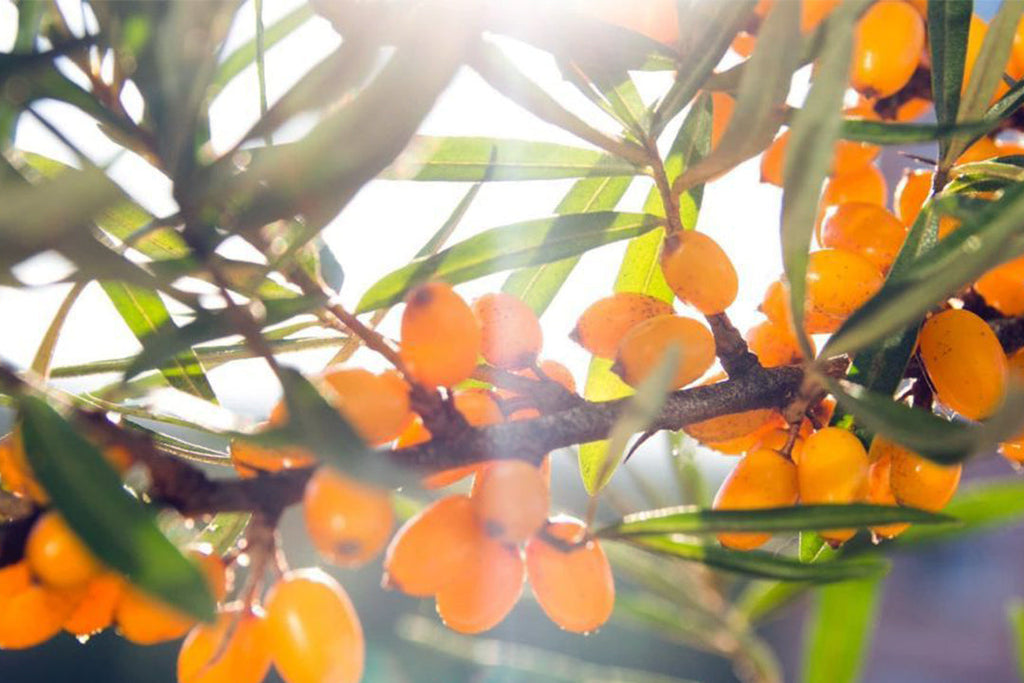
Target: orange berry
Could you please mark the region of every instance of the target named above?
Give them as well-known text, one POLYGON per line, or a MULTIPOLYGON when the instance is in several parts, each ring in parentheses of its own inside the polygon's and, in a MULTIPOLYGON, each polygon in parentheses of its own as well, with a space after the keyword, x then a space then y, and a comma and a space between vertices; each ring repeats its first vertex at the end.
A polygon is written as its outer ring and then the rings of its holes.
POLYGON ((333 391, 333 402, 343 416, 369 445, 378 446, 394 440, 414 417, 410 405, 408 385, 397 372, 391 371, 378 375, 360 368, 335 369, 324 376, 324 381, 333 391))
MULTIPOLYGON (((724 92, 718 91, 711 92, 713 117, 712 122, 711 142, 710 143, 712 149, 717 147, 732 117, 735 106, 735 101, 732 96, 724 92)), ((750 41, 754 41, 753 36, 750 41)))
MULTIPOLYGON (((803 358, 798 342, 789 325, 780 325, 770 320, 765 320, 750 328, 746 335, 746 340, 750 349, 764 367, 774 367, 799 363, 803 358)), ((812 351, 814 345, 812 340, 812 351)))
MULTIPOLYGON (((763 300, 759 308, 772 323, 793 331, 793 327, 789 301, 790 296, 788 285, 780 280, 772 283, 767 289, 763 300)), ((841 322, 834 317, 812 310, 808 310, 805 305, 805 331, 811 334, 822 332, 834 331, 841 322)))
POLYGON ((756 36, 746 31, 740 31, 734 38, 730 46, 733 51, 741 57, 746 58, 750 56, 754 50, 757 40, 756 36))
POLYGON ((818 27, 838 5, 841 0, 803 0, 801 3, 801 13, 800 26, 803 33, 809 33, 818 27))
POLYGON ((858 169, 832 176, 826 181, 822 194, 820 204, 823 210, 831 206, 854 202, 872 203, 885 207, 887 195, 887 188, 884 176, 874 164, 868 164, 858 169))
POLYGON ((666 352, 673 346, 678 346, 676 370, 669 389, 680 388, 696 380, 708 370, 715 360, 715 344, 713 336, 707 327, 695 320, 679 316, 665 315, 642 322, 627 333, 620 343, 613 369, 623 380, 632 386, 637 386, 655 369, 666 352))
POLYGON ((401 322, 401 356, 413 380, 427 387, 453 386, 469 378, 476 366, 482 343, 480 326, 472 310, 458 294, 446 283, 434 282, 417 287, 408 294, 401 322))
POLYGON ((596 356, 609 359, 613 358, 621 340, 636 325, 653 317, 671 314, 673 310, 671 304, 651 296, 629 292, 621 292, 594 302, 583 312, 570 336, 576 342, 596 356))
MULTIPOLYGON (((830 174, 841 175, 863 172, 878 154, 879 148, 871 144, 845 140, 839 140, 834 145, 831 169, 830 174)), ((785 156, 790 134, 788 129, 780 134, 763 153, 760 168, 760 178, 761 182, 783 187, 785 156)), ((859 110, 852 112, 862 118, 878 119, 877 115, 859 110)))
POLYGON ((479 528, 478 535, 452 576, 438 590, 436 596, 436 607, 438 614, 447 627, 461 633, 474 634, 489 630, 501 622, 514 606, 520 597, 525 576, 525 568, 519 547, 506 545, 495 539, 489 537, 479 528))
POLYGON ((706 315, 721 313, 734 302, 738 289, 738 278, 732 263, 720 245, 706 234, 691 230, 666 237, 660 261, 662 271, 668 284, 680 300, 696 308, 706 315))
POLYGON ((266 598, 266 631, 269 654, 278 672, 286 683, 356 683, 362 678, 365 658, 365 641, 360 621, 348 595, 334 579, 319 569, 302 569, 288 572, 271 588, 266 598))
POLYGON ((652 0, 639 4, 624 4, 616 0, 575 0, 570 5, 575 11, 591 16, 601 21, 619 26, 643 34, 656 41, 671 45, 678 41, 678 22, 675 3, 671 0, 652 0))
POLYGON ((807 266, 806 306, 810 310, 838 320, 843 320, 860 307, 880 289, 885 280, 877 267, 865 258, 853 252, 837 249, 823 249, 810 254, 807 266))
POLYGON ((917 67, 925 41, 925 26, 920 14, 904 2, 893 0, 881 0, 870 7, 859 20, 855 30, 851 75, 852 86, 869 97, 887 97, 897 92, 907 84, 917 67))
POLYGON ((20 431, 16 429, 11 433, 5 436, 0 442, 0 485, 8 491, 21 497, 28 497, 41 505, 48 505, 49 497, 45 490, 39 485, 30 469, 20 436, 20 431))
MULTIPOLYGON (((576 393, 576 384, 575 379, 570 370, 562 364, 553 360, 544 360, 539 364, 539 368, 544 377, 559 384, 571 393, 576 393)), ((537 380, 537 373, 530 368, 519 373, 537 380)))
MULTIPOLYGON (((851 433, 838 427, 827 427, 810 435, 805 440, 797 469, 800 497, 804 504, 839 504, 857 502, 865 499, 868 492, 868 471, 870 463, 867 453, 860 441, 851 433)), ((852 537, 855 531, 850 529, 821 532, 822 537, 834 543, 840 543, 852 537)))
POLYGON ((1000 156, 1001 151, 992 138, 983 136, 967 148, 957 159, 956 164, 963 164, 988 160, 1000 156))
MULTIPOLYGON (((797 469, 792 461, 773 450, 756 449, 743 456, 721 486, 713 502, 713 510, 759 509, 795 505, 798 496, 797 469)), ((771 533, 721 533, 716 536, 723 546, 741 550, 748 550, 761 546, 770 539, 771 533)))
POLYGON ((68 527, 62 517, 56 511, 49 511, 39 518, 33 526, 26 543, 25 556, 34 574, 45 584, 51 587, 62 589, 73 588, 85 585, 101 571, 101 565, 95 557, 68 527))
POLYGON ((752 434, 756 432, 773 419, 776 414, 772 409, 756 409, 738 413, 728 414, 684 426, 683 430, 693 438, 704 443, 711 443, 728 441, 752 434))
POLYGON ((384 561, 384 586, 396 588, 409 595, 423 597, 435 594, 455 573, 456 568, 462 565, 481 535, 473 504, 467 496, 455 495, 437 501, 406 522, 395 535, 387 549, 384 561))
POLYGON ((249 611, 237 606, 219 613, 215 624, 200 624, 189 632, 180 649, 177 662, 177 683, 260 683, 266 676, 270 667, 269 642, 266 634, 265 619, 261 611, 249 611))
POLYGON ((976 420, 988 417, 997 409, 1005 394, 1008 378, 1007 360, 997 337, 990 327, 974 313, 960 309, 948 309, 929 318, 922 327, 919 338, 919 353, 937 397, 940 401, 965 417, 976 420))
MULTIPOLYGON (((898 506, 897 502, 890 485, 891 459, 888 453, 880 456, 876 454, 875 443, 879 440, 876 436, 869 451, 869 457, 872 461, 869 467, 869 481, 867 502, 875 505, 898 506)), ((910 525, 906 523, 895 523, 884 525, 871 526, 871 531, 875 536, 888 539, 894 538, 905 531, 910 525)))
POLYGON ((891 461, 890 483, 893 495, 900 504, 933 512, 941 511, 952 498, 958 487, 963 467, 959 464, 946 466, 935 463, 883 437, 876 437, 875 442, 882 440, 882 445, 891 461))
MULTIPOLYGON (((782 428, 774 428, 763 433, 753 446, 752 449, 766 449, 782 453, 789 440, 790 433, 788 428, 782 428)), ((799 465, 800 460, 802 456, 803 445, 805 437, 798 435, 792 446, 790 453, 790 458, 795 465, 799 465)))
POLYGON ((525 547, 527 571, 534 596, 546 615, 562 629, 579 633, 592 632, 604 624, 611 614, 615 599, 614 577, 607 559, 597 539, 589 537, 583 524, 575 519, 562 518, 549 521, 542 532, 529 540, 525 547))
POLYGON ((974 290, 984 298, 987 303, 997 309, 1005 315, 1014 317, 1024 315, 1024 280, 1011 269, 1006 269, 1007 263, 989 271, 974 283, 974 290))
POLYGON ((1016 79, 1024 75, 1024 20, 1021 20, 1018 24, 1013 41, 1010 62, 1008 66, 1011 76, 1016 79))
MULTIPOLYGON (((0 598, 0 650, 9 649, 26 649, 41 644, 59 633, 62 625, 75 608, 75 602, 68 592, 55 590, 39 584, 28 583, 24 588, 0 598)), ((14 573, 21 573, 20 569, 14 569, 14 573)))
POLYGON ((932 182, 934 175, 933 170, 921 169, 905 169, 901 178, 895 190, 894 201, 896 215, 908 228, 914 223, 923 205, 931 193, 932 182))
POLYGON ((898 106, 895 116, 895 120, 899 122, 910 122, 918 120, 925 115, 932 105, 929 99, 918 97, 913 97, 898 106))
POLYGON ((316 463, 315 457, 310 453, 300 448, 268 448, 240 439, 235 439, 230 442, 229 452, 233 467, 240 476, 244 478, 254 477, 261 473, 275 472, 280 470, 309 467, 316 463))
POLYGON ((866 203, 850 203, 840 205, 828 213, 821 227, 819 241, 823 247, 845 250, 859 254, 875 265, 881 272, 887 272, 901 249, 907 233, 905 226, 894 216, 882 206, 866 203))
POLYGON ((760 181, 780 187, 784 186, 784 174, 785 152, 789 140, 790 132, 788 129, 777 136, 762 155, 760 167, 760 181))
POLYGON ((388 492, 364 485, 329 468, 320 468, 307 483, 303 501, 303 513, 307 531, 315 547, 327 559, 340 567, 357 567, 369 561, 385 547, 394 525, 394 515, 388 492))
POLYGON ((92 579, 83 590, 82 596, 74 610, 63 624, 63 628, 74 635, 81 637, 92 636, 113 624, 115 610, 124 588, 124 580, 118 575, 111 573, 104 573, 92 579))
POLYGON ((508 369, 518 369, 526 367, 534 363, 541 349, 542 343, 542 330, 536 315, 532 309, 516 297, 505 293, 490 293, 478 298, 471 307, 480 323, 482 338, 482 354, 485 360, 492 365, 508 369))
POLYGON ((523 542, 541 527, 547 517, 549 504, 549 495, 547 483, 543 475, 537 467, 526 462, 515 460, 495 462, 479 477, 473 489, 472 499, 477 517, 488 535, 504 543, 515 544, 523 542))

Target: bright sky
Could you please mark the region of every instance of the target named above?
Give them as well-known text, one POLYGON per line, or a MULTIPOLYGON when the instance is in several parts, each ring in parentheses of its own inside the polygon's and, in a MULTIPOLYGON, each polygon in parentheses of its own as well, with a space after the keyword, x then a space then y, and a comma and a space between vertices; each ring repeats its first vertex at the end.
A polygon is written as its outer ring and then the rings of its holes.
MULTIPOLYGON (((351 306, 379 276, 405 264, 448 215, 467 188, 465 184, 376 181, 365 188, 323 234, 346 270, 343 301, 351 306)), ((747 162, 706 188, 698 228, 716 238, 731 256, 740 275, 740 294, 728 313, 742 330, 759 320, 755 309, 767 284, 782 272, 777 233, 781 190, 758 183, 758 159, 747 162)), ((472 135, 543 140, 586 146, 582 141, 532 116, 492 90, 472 72, 463 69, 423 125, 421 132, 434 135, 472 135)), ((608 294, 624 248, 624 242, 587 253, 544 317, 545 355, 567 364, 582 385, 589 356, 567 338, 578 314, 592 301, 608 294)), ((56 366, 130 354, 139 346, 98 287, 93 284, 76 304, 55 357, 56 366)), ((574 181, 493 183, 482 190, 451 241, 460 241, 483 229, 549 214, 574 181)), ((0 288, 0 317, 7 332, 0 336, 0 357, 26 366, 68 287, 61 285, 22 291, 0 288)), ((271 103, 340 41, 327 22, 316 17, 267 53, 267 88, 271 103)), ((278 389, 261 361, 244 361, 213 370, 209 376, 223 404, 244 413, 264 416, 278 389)), ((249 68, 224 89, 211 108, 213 143, 218 150, 227 150, 258 117, 259 109, 255 68, 249 68)), ((175 211, 168 181, 137 156, 124 153, 111 167, 111 175, 143 205, 160 215, 175 211)), ((614 134, 618 128, 570 85, 562 82, 552 59, 528 48, 515 52, 525 69, 574 111, 614 134)), ((98 163, 107 163, 119 152, 87 118, 58 103, 46 102, 38 110, 62 127, 98 163)), ((72 162, 73 157, 35 121, 23 116, 16 137, 16 147, 72 162)), ((0 49, 9 49, 16 13, 10 0, 0 0, 0 49)), ((250 39, 255 31, 251 1, 240 12, 241 21, 232 31, 229 48, 250 39)), ((467 298, 498 289, 507 274, 500 274, 458 287, 467 298)), ((663 91, 669 78, 666 74, 637 74, 642 94, 650 98, 663 91)), ((639 211, 650 184, 637 179, 619 209, 639 211)), ((310 371, 319 370, 330 354, 321 352, 284 357, 310 371)), ((292 0, 267 0, 264 21, 268 25, 298 4, 292 0)), ((19 272, 37 282, 52 280, 54 270, 35 260, 19 272)), ((68 385, 83 388, 114 379, 107 375, 68 385)), ((75 9, 66 13, 70 20, 80 16, 76 1, 58 3, 75 9)), ((382 329, 394 332, 397 318, 394 313, 382 329)), ((361 362, 376 363, 368 356, 359 356, 361 362)))

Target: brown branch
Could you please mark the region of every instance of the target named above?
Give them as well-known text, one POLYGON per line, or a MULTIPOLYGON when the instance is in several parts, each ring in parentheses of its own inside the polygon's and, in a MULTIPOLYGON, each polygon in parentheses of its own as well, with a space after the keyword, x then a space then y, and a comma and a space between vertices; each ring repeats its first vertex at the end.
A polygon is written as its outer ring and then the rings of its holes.
POLYGON ((741 334, 725 313, 705 316, 707 321, 713 333, 716 346, 716 353, 721 363, 723 368, 730 378, 736 378, 762 368, 757 358, 749 349, 741 334))

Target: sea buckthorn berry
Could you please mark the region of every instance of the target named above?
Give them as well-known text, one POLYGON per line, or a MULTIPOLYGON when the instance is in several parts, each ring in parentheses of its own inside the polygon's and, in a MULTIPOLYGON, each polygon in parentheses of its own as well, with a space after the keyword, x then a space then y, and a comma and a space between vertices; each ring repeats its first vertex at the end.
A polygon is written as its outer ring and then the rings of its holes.
POLYGON ((609 359, 613 358, 621 340, 636 325, 653 317, 671 314, 673 310, 671 304, 656 298, 642 294, 629 292, 621 292, 594 302, 583 312, 570 336, 576 342, 596 356, 609 359))
POLYGON ((597 539, 589 537, 583 524, 575 519, 561 518, 549 521, 541 532, 528 541, 525 548, 528 578, 534 595, 544 612, 556 625, 571 632, 586 633, 594 631, 605 623, 613 610, 615 598, 614 578, 608 561, 597 539))
POLYGON ((31 573, 27 561, 23 560, 0 568, 0 614, 7 600, 30 587, 33 582, 31 573))
POLYGON ((474 301, 472 308, 480 323, 482 338, 482 354, 485 360, 492 365, 508 369, 518 369, 526 367, 534 363, 541 349, 543 339, 541 327, 536 315, 532 309, 516 297, 505 293, 488 293, 474 301))
MULTIPOLYGON (((1000 454, 1013 464, 1024 464, 1024 430, 1010 439, 999 445, 999 449, 1000 454)), ((1024 350, 1018 350, 1011 355, 1008 360, 1009 374, 1019 382, 1024 380, 1024 350)))
POLYGON ((189 632, 180 649, 177 662, 177 683, 260 683, 266 676, 270 667, 269 643, 265 631, 263 611, 251 611, 237 606, 219 613, 215 624, 200 624, 189 632))
MULTIPOLYGON (((538 366, 541 374, 548 380, 554 381, 571 393, 576 393, 577 389, 575 379, 570 370, 562 364, 553 360, 543 360, 538 366)), ((532 369, 526 369, 517 373, 534 379, 538 379, 537 373, 532 369)))
MULTIPOLYGON (((830 174, 837 175, 852 174, 864 171, 878 154, 879 149, 876 145, 845 140, 840 140, 835 143, 830 174)), ((781 187, 784 183, 784 173, 785 155, 789 140, 790 132, 788 129, 780 134, 763 153, 760 168, 760 181, 781 187)), ((878 119, 877 115, 865 110, 855 110, 850 112, 862 118, 878 119)))
MULTIPOLYGON (((786 446, 789 442, 790 436, 789 428, 783 427, 772 429, 760 434, 757 442, 753 445, 751 450, 756 449, 765 449, 783 453, 786 446)), ((795 465, 799 465, 802 454, 805 437, 798 435, 792 445, 789 453, 789 457, 795 465)))
POLYGON ((312 454, 300 448, 267 448, 242 439, 235 439, 230 442, 229 452, 233 467, 240 476, 244 478, 254 477, 261 473, 266 473, 289 469, 308 467, 316 463, 316 459, 312 454))
POLYGON ((752 53, 756 45, 756 36, 746 31, 739 31, 736 35, 730 45, 731 49, 739 56, 745 58, 749 57, 752 53))
MULTIPOLYGON (((713 510, 761 509, 794 505, 798 498, 797 470, 793 462, 774 450, 758 449, 750 452, 740 460, 721 486, 713 502, 713 510)), ((748 550, 761 546, 770 539, 771 533, 721 533, 716 537, 723 546, 740 550, 748 550)))
MULTIPOLYGON (((969 83, 973 76, 973 70, 989 28, 988 23, 976 14, 972 14, 970 21, 965 54, 962 87, 962 93, 966 92, 969 83)), ((990 102, 994 103, 997 99, 1007 92, 1009 88, 1000 78, 990 102)), ((1012 54, 1006 65, 1011 72, 1015 69, 1012 54)))
POLYGON ((313 544, 324 557, 340 567, 357 567, 372 559, 385 547, 394 525, 394 515, 388 493, 360 483, 328 468, 320 468, 307 483, 303 501, 303 513, 307 531, 313 544))
POLYGON ((451 387, 469 378, 476 366, 481 349, 481 330, 473 311, 448 283, 434 282, 417 287, 408 294, 401 322, 401 356, 413 380, 428 387, 451 387))
POLYGON ((75 608, 75 602, 69 592, 56 590, 34 583, 29 583, 25 587, 5 597, 0 597, 0 650, 9 649, 27 649, 47 641, 59 632, 63 623, 75 608))
MULTIPOLYGON (((773 324, 783 326, 792 331, 793 326, 789 300, 790 296, 788 285, 782 279, 772 283, 767 289, 763 300, 759 308, 773 324)), ((841 320, 829 315, 810 309, 805 304, 804 319, 805 332, 812 334, 834 331, 841 324, 841 320)))
POLYGON ((49 497, 45 490, 38 484, 29 466, 20 436, 20 431, 16 429, 0 441, 0 485, 6 490, 18 496, 30 498, 40 505, 45 505, 49 503, 49 497))
POLYGON ((481 529, 477 538, 451 578, 436 593, 436 607, 438 614, 446 626, 460 633, 475 634, 491 629, 503 620, 515 605, 521 595, 525 574, 523 559, 518 547, 506 545, 485 535, 481 529))
POLYGON ((881 447, 891 460, 890 484, 893 495, 900 504, 933 512, 941 510, 953 497, 959 484, 962 468, 959 464, 946 466, 935 463, 879 435, 874 441, 882 441, 881 447))
POLYGON ((738 278, 732 262, 718 243, 706 234, 691 230, 671 235, 666 238, 661 256, 661 268, 667 282, 678 298, 706 315, 721 313, 734 302, 738 289, 738 278))
POLYGON ((839 4, 840 0, 803 0, 801 3, 801 16, 800 21, 801 31, 806 34, 817 28, 839 4))
POLYGON ((1005 315, 1014 317, 1024 315, 1024 282, 1018 274, 1005 270, 1002 265, 985 273, 979 280, 974 283, 974 290, 984 298, 987 304, 997 309, 1005 315))
POLYGON ((672 0, 654 0, 637 5, 624 5, 618 0, 575 0, 570 5, 575 11, 591 16, 601 21, 619 26, 645 35, 656 41, 671 45, 678 41, 678 23, 676 5, 672 0))
POLYGON ((823 247, 841 249, 859 254, 875 265, 881 272, 887 272, 901 249, 907 233, 905 226, 894 216, 882 206, 865 203, 847 203, 839 206, 829 212, 821 227, 819 241, 823 247))
POLYGON ((384 559, 384 585, 417 597, 426 597, 434 594, 455 575, 481 534, 472 501, 465 495, 455 495, 440 500, 420 512, 404 524, 391 541, 384 559))
POLYGON ((884 280, 878 268, 865 258, 853 252, 837 249, 823 249, 810 254, 807 266, 807 306, 810 310, 842 321, 860 307, 880 289, 884 280))
POLYGON ((547 518, 549 503, 549 495, 547 483, 543 475, 537 467, 522 461, 510 460, 495 462, 479 477, 473 488, 472 499, 477 517, 489 536, 505 543, 520 544, 538 530, 547 518))
POLYGON ((912 97, 898 106, 895 115, 895 120, 899 122, 911 122, 920 119, 931 107, 931 100, 920 97, 912 97))
POLYGON ((821 197, 820 204, 823 210, 831 206, 854 202, 872 203, 881 206, 885 206, 888 192, 884 176, 874 164, 868 164, 859 169, 832 176, 826 181, 821 197))
MULTIPOLYGON (((711 138, 710 142, 711 148, 717 147, 732 117, 735 106, 735 101, 733 97, 725 92, 716 91, 711 93, 713 116, 711 138)), ((751 48, 754 39, 751 36, 751 48)))
POLYGON ((638 386, 657 366, 666 352, 673 346, 678 346, 676 370, 670 385, 671 389, 680 388, 696 380, 710 368, 715 359, 715 343, 711 332, 702 324, 695 320, 678 316, 667 315, 650 319, 636 326, 625 336, 620 344, 612 370, 631 386, 638 386))
POLYGON ((106 573, 93 578, 82 591, 82 596, 74 610, 63 624, 64 630, 81 638, 93 635, 112 625, 116 607, 124 588, 124 581, 118 574, 106 573))
POLYGON ((66 589, 85 585, 101 571, 101 565, 95 557, 69 528, 62 517, 55 510, 46 513, 35 522, 27 540, 25 555, 34 574, 45 584, 54 588, 66 589))
MULTIPOLYGON (((838 427, 827 427, 806 437, 797 470, 800 498, 804 504, 844 504, 864 500, 868 492, 868 471, 870 462, 866 451, 861 443, 852 433, 838 427)), ((855 530, 832 530, 821 533, 822 537, 834 543, 841 543, 853 536, 855 530)))
POLYGON ((932 181, 934 174, 932 170, 924 169, 906 169, 896 187, 894 195, 895 215, 908 227, 914 223, 921 209, 931 192, 932 181))
POLYGON ((785 159, 785 151, 788 145, 790 132, 788 129, 777 136, 763 153, 760 165, 760 181, 783 188, 784 180, 783 176, 785 159))
MULTIPOLYGON (((746 340, 750 349, 757 357, 760 363, 765 367, 774 367, 799 363, 803 358, 797 339, 789 325, 780 325, 771 320, 765 320, 752 327, 747 331, 746 340)), ((812 351, 815 343, 811 339, 812 351)))
MULTIPOLYGON (((874 505, 897 506, 898 502, 892 492, 890 483, 891 459, 888 453, 880 456, 875 455, 875 444, 878 440, 876 436, 869 451, 869 457, 872 461, 869 467, 869 481, 867 502, 874 505)), ((894 538, 905 531, 910 525, 906 523, 895 523, 884 525, 871 526, 871 531, 876 537, 888 539, 894 538)))
POLYGON ((907 84, 917 67, 925 41, 925 26, 920 14, 904 2, 893 0, 883 0, 872 5, 859 20, 855 30, 851 77, 851 84, 860 92, 870 97, 887 97, 897 92, 907 84))
POLYGON ((1000 156, 1001 151, 992 138, 984 136, 967 148, 957 159, 956 164, 963 164, 987 160, 1000 156))
POLYGON ((708 448, 725 455, 741 455, 755 448, 769 434, 785 423, 779 413, 773 412, 770 420, 756 430, 748 434, 723 441, 710 441, 703 444, 708 448))
POLYGON ((323 379, 334 392, 333 401, 340 412, 367 443, 376 446, 392 441, 400 434, 413 418, 409 396, 409 386, 397 372, 391 371, 378 375, 360 368, 348 368, 331 371, 323 379))
POLYGON ((776 414, 772 409, 756 409, 738 413, 728 414, 687 425, 683 428, 686 433, 696 440, 706 443, 727 441, 752 434, 763 427, 773 419, 776 414))
POLYGON ((990 327, 977 314, 961 309, 949 309, 930 317, 923 325, 919 338, 919 353, 937 397, 940 401, 965 417, 977 420, 990 416, 1002 401, 1006 391, 1008 370, 1006 358, 998 339, 990 327))
POLYGON ((266 631, 269 653, 276 669, 286 683, 357 683, 362 677, 365 658, 365 641, 360 621, 348 595, 334 579, 319 569, 302 569, 288 572, 271 588, 266 598, 266 631))

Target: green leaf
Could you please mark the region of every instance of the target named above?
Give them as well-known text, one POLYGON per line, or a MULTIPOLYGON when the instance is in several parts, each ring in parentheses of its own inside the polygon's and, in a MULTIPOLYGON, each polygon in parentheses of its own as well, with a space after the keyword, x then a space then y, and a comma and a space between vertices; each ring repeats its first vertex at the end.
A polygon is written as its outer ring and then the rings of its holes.
MULTIPOLYGON (((181 327, 165 324, 149 335, 140 339, 144 347, 124 374, 126 380, 146 370, 160 366, 166 360, 201 343, 236 334, 235 321, 232 311, 224 310, 215 311, 203 310, 198 313, 193 321, 181 327)), ((265 312, 261 323, 265 326, 280 323, 293 317, 316 309, 322 302, 315 298, 298 297, 290 299, 270 300, 261 302, 265 312)))
POLYGON ((854 35, 854 22, 868 3, 863 0, 842 3, 826 25, 825 47, 818 63, 814 80, 804 106, 796 113, 790 129, 791 137, 785 155, 781 237, 783 261, 789 286, 793 326, 804 357, 810 358, 814 356, 808 336, 804 331, 804 309, 808 252, 817 213, 821 186, 829 172, 834 144, 838 137, 842 117, 841 112, 849 74, 854 35))
MULTIPOLYGON (((153 291, 118 282, 105 281, 100 284, 125 323, 140 342, 144 342, 148 336, 165 327, 169 331, 177 328, 159 294, 153 291)), ((216 397, 199 361, 193 350, 186 350, 173 356, 167 364, 161 367, 161 373, 172 387, 206 400, 216 403, 216 397)))
POLYGON ((1004 479, 971 482, 962 487, 954 498, 944 509, 944 513, 957 518, 960 523, 955 526, 937 526, 923 527, 913 526, 892 542, 898 548, 925 543, 944 542, 977 532, 1017 523, 1024 518, 1024 482, 1004 479))
POLYGON ((200 619, 212 621, 216 605, 200 570, 160 533, 150 511, 124 489, 120 478, 96 447, 81 437, 69 423, 41 399, 27 394, 17 398, 25 450, 31 469, 71 529, 100 560, 129 578, 133 584, 157 598, 200 619))
MULTIPOLYGON (((942 2, 929 2, 927 10, 928 38, 931 55, 931 89, 938 125, 951 125, 957 122, 963 79, 968 31, 973 7, 973 0, 946 0, 942 2)), ((949 141, 944 139, 939 142, 941 164, 940 169, 948 168, 952 160, 949 156, 949 141)))
POLYGON ((881 580, 874 578, 863 580, 838 583, 816 589, 816 598, 807 632, 804 660, 804 683, 855 683, 859 681, 864 657, 868 649, 875 619, 876 607, 880 597, 881 580))
POLYGON ((811 563, 825 559, 826 556, 834 555, 820 534, 809 532, 800 532, 798 542, 798 557, 802 563, 811 563))
POLYGON ((690 507, 672 507, 626 515, 619 523, 598 530, 597 535, 611 538, 626 536, 660 534, 707 534, 725 532, 755 532, 772 533, 808 530, 824 530, 845 527, 862 527, 901 522, 920 524, 939 524, 955 522, 953 517, 905 507, 858 504, 840 505, 810 505, 751 510, 713 510, 690 507))
POLYGON ((1024 680, 1024 601, 1018 598, 1010 602, 1007 606, 1007 614, 1016 660, 1019 676, 1024 680))
POLYGON ((687 169, 672 185, 677 193, 706 181, 763 151, 771 142, 785 118, 785 103, 790 87, 792 74, 800 63, 800 53, 792 47, 800 43, 799 15, 800 9, 799 3, 781 2, 774 5, 759 30, 756 48, 748 61, 738 90, 734 112, 715 150, 699 163, 687 169))
POLYGON ((796 582, 754 581, 742 592, 735 602, 736 610, 750 622, 756 624, 769 616, 783 606, 789 603, 807 589, 809 585, 796 582))
POLYGON ((994 124, 987 120, 966 121, 952 125, 942 125, 931 123, 914 123, 883 121, 876 121, 861 119, 843 119, 840 131, 840 137, 846 140, 883 145, 892 145, 924 143, 960 134, 969 134, 980 135, 990 130, 994 124))
MULTIPOLYGON (((958 121, 966 121, 976 119, 986 112, 997 85, 1002 81, 1005 66, 1009 58, 1017 27, 1024 10, 1024 4, 1017 2, 1004 2, 989 25, 972 69, 967 86, 959 106, 958 121)), ((948 142, 943 160, 954 160, 960 156, 973 139, 968 135, 959 135, 948 142)))
POLYGON ((877 576, 887 572, 888 564, 877 558, 829 561, 806 564, 796 559, 761 551, 735 551, 693 542, 679 536, 666 535, 635 537, 628 539, 628 543, 648 551, 697 562, 726 571, 757 578, 767 578, 785 581, 803 581, 815 583, 825 583, 877 576))
POLYGON ((576 86, 578 90, 623 127, 626 132, 636 140, 643 141, 647 137, 650 125, 650 112, 644 103, 628 71, 613 71, 598 67, 591 69, 576 62, 558 64, 563 77, 576 86))
POLYGON ((84 282, 73 285, 59 307, 38 348, 30 367, 32 371, 45 381, 49 379, 52 360, 63 327, 72 307, 85 288, 84 282))
MULTIPOLYGON (((1019 216, 1024 207, 1024 182, 1008 188, 1001 199, 990 203, 934 247, 921 254, 904 269, 890 275, 881 290, 852 315, 833 336, 822 353, 822 357, 856 351, 920 320, 927 311, 999 263, 1019 255, 1021 247, 1013 248, 1013 240, 1019 231, 1019 216)), ((928 242, 927 235, 922 235, 923 247, 928 242)), ((905 246, 899 257, 910 247, 905 246)))
MULTIPOLYGON (((503 292, 516 296, 533 309, 538 316, 544 312, 578 263, 580 256, 572 256, 559 261, 520 269, 509 275, 502 288, 503 292)), ((555 209, 555 213, 561 215, 599 211, 613 210, 632 182, 630 177, 583 178, 576 182, 555 209)))
POLYGON ((596 247, 645 233, 661 225, 662 219, 645 214, 601 211, 581 214, 572 214, 522 222, 487 230, 429 257, 419 259, 383 277, 365 293, 358 306, 357 313, 370 311, 399 302, 410 289, 433 278, 455 284, 512 268, 553 262, 588 251, 596 247))
POLYGON ((598 151, 553 143, 524 140, 477 137, 449 137, 415 136, 403 154, 381 174, 384 179, 431 181, 495 181, 617 176, 634 176, 640 171, 636 166, 621 159, 598 151))
POLYGON ((633 436, 646 430, 659 413, 672 384, 681 355, 685 350, 674 345, 665 351, 655 367, 645 379, 637 386, 635 394, 624 404, 610 431, 607 445, 600 459, 580 461, 581 472, 586 490, 592 497, 605 487, 621 462, 629 441, 633 436))

